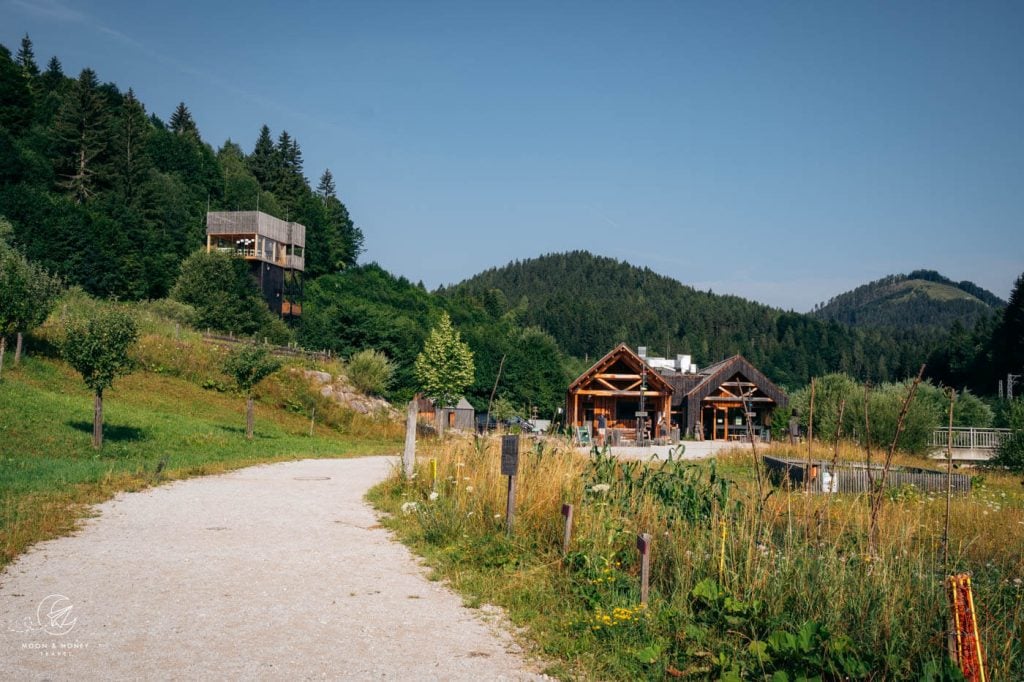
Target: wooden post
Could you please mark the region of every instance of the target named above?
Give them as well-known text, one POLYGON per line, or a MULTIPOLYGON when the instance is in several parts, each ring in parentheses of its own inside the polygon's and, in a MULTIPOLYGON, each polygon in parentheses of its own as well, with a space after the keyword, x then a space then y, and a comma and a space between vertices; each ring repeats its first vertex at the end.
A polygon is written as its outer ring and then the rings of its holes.
POLYGON ((103 422, 103 410, 102 397, 101 393, 96 393, 94 397, 94 410, 93 433, 92 445, 96 449, 100 449, 102 446, 103 432, 102 434, 103 422))
POLYGON ((23 333, 19 331, 16 336, 16 346, 14 360, 14 364, 16 365, 20 364, 23 348, 23 333))
POLYGON ((248 396, 246 403, 246 438, 252 440, 254 436, 254 397, 248 396))
POLYGON ((956 396, 956 391, 950 388, 949 395, 947 445, 946 451, 947 459, 947 480, 945 509, 944 530, 942 542, 943 556, 943 571, 948 574, 949 569, 948 564, 948 545, 951 499, 952 460, 953 424, 953 415, 956 396))
POLYGON ((562 507, 561 512, 565 520, 564 527, 562 552, 563 556, 567 554, 570 546, 572 525, 574 508, 572 504, 563 504, 562 507))
POLYGON ((808 444, 807 459, 804 474, 805 491, 810 491, 810 479, 812 454, 813 430, 814 409, 815 395, 815 380, 812 376, 810 388, 810 402, 808 426, 808 444))
POLYGON ((646 532, 637 536, 637 547, 641 555, 641 604, 645 606, 648 604, 649 594, 650 562, 650 548, 652 536, 646 532))
POLYGON ((311 412, 311 418, 309 435, 311 438, 314 434, 315 416, 316 406, 314 405, 311 412))
POLYGON ((515 435, 502 436, 501 461, 501 474, 508 477, 507 503, 506 510, 506 530, 510 535, 513 528, 515 507, 516 485, 519 455, 519 437, 515 435))
POLYGON ((411 479, 413 474, 415 458, 416 431, 417 421, 418 399, 414 397, 409 404, 407 412, 407 423, 405 443, 403 454, 403 472, 406 479, 411 479))

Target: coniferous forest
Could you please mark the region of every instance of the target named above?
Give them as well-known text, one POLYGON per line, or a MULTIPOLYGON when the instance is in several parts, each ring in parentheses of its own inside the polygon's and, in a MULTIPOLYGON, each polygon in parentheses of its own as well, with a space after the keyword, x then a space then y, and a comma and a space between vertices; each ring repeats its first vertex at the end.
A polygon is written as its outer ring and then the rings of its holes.
MULTIPOLYGON (((341 200, 330 170, 325 170, 314 187, 306 177, 300 143, 286 131, 263 126, 251 150, 227 139, 216 148, 203 138, 185 102, 170 112, 150 112, 130 88, 124 91, 87 68, 76 75, 65 74, 57 57, 39 61, 27 35, 15 53, 0 45, 0 216, 13 226, 12 244, 31 260, 93 296, 126 300, 177 298, 198 308, 204 305, 194 286, 215 286, 193 255, 204 245, 206 210, 258 210, 307 226, 305 300, 301 319, 286 327, 278 320, 197 310, 203 325, 237 333, 260 334, 349 355, 369 347, 386 353, 397 365, 389 396, 404 400, 416 390, 411 367, 432 325, 447 311, 475 354, 476 380, 467 395, 478 407, 486 406, 501 369, 496 395, 523 411, 535 407, 546 416, 563 402, 566 385, 581 369, 620 342, 648 346, 652 354, 688 353, 702 366, 740 352, 781 385, 795 390, 816 375, 838 372, 877 383, 906 378, 927 362, 929 378, 985 395, 994 393, 997 378, 1024 368, 1021 279, 1007 305, 969 282, 958 283, 949 301, 922 298, 913 308, 920 319, 909 325, 905 314, 891 316, 860 288, 809 314, 789 312, 733 296, 703 292, 645 268, 583 252, 549 255, 486 271, 458 285, 433 292, 371 264, 359 264, 364 236, 341 200)), ((230 277, 219 299, 252 304, 256 284, 230 277)), ((909 278, 948 287, 952 283, 936 273, 919 272, 885 283, 890 289, 909 278)))

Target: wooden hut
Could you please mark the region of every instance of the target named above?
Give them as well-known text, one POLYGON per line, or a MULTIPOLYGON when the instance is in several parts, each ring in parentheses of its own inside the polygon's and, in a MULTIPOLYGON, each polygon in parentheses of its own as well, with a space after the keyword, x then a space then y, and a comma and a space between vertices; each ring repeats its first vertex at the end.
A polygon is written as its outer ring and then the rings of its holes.
POLYGON ((608 429, 619 430, 624 438, 633 439, 640 430, 642 437, 658 437, 654 430, 660 422, 670 423, 672 386, 623 342, 599 360, 569 386, 567 397, 567 424, 576 427, 590 427, 596 430, 599 418, 604 417, 608 429), (647 420, 645 425, 637 420, 647 420))
POLYGON ((417 396, 418 421, 431 424, 439 433, 447 429, 453 429, 467 431, 472 431, 475 427, 475 410, 465 397, 461 398, 454 407, 443 407, 439 408, 433 400, 419 396, 417 396))
POLYGON ((668 373, 665 377, 673 387, 673 420, 688 435, 707 440, 734 440, 747 438, 747 412, 756 435, 767 438, 774 410, 787 404, 788 400, 784 392, 741 355, 736 355, 694 373, 668 373))
POLYGON ((675 361, 647 357, 644 347, 636 354, 625 344, 620 344, 569 385, 567 397, 567 424, 573 427, 589 427, 596 430, 599 417, 604 416, 608 428, 636 433, 638 425, 637 420, 646 418, 649 435, 656 438, 663 433, 677 433, 709 440, 736 440, 748 437, 748 418, 756 436, 767 438, 774 409, 787 405, 785 393, 742 356, 736 355, 698 371, 687 356, 677 356, 675 361), (658 424, 665 424, 667 429, 659 429, 658 424))

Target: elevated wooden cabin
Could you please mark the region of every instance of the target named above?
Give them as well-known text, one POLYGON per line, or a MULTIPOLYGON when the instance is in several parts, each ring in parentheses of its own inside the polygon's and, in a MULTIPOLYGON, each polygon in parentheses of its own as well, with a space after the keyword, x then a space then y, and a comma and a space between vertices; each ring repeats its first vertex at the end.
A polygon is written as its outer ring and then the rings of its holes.
POLYGON ((785 393, 742 356, 737 355, 699 370, 689 362, 689 356, 678 356, 675 361, 647 357, 644 347, 636 354, 625 344, 620 344, 569 385, 567 396, 567 424, 574 427, 596 426, 599 415, 605 417, 608 428, 636 431, 638 412, 647 412, 649 434, 655 437, 657 424, 663 423, 681 434, 709 440, 734 440, 748 437, 748 411, 755 435, 765 437, 770 427, 773 409, 787 405, 785 393))
POLYGON ((235 254, 246 260, 270 309, 280 316, 297 316, 301 314, 305 247, 305 225, 284 221, 259 211, 207 212, 207 252, 217 251, 235 254))

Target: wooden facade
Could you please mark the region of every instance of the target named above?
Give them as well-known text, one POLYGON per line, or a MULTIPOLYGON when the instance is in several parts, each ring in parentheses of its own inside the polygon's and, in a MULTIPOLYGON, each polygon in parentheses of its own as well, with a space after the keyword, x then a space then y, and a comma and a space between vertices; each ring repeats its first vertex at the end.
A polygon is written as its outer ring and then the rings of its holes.
POLYGON ((449 429, 465 431, 471 431, 475 429, 476 414, 473 406, 463 396, 454 407, 448 407, 438 408, 433 400, 417 395, 417 409, 418 421, 429 424, 435 428, 439 433, 449 429))
POLYGON ((589 426, 595 429, 600 417, 604 417, 607 428, 636 433, 639 427, 644 426, 647 437, 657 437, 656 428, 662 423, 669 425, 673 390, 671 385, 625 344, 620 344, 586 371, 569 386, 567 397, 567 424, 578 427, 589 426), (638 419, 646 419, 648 424, 638 424, 638 419))
POLYGON ((574 427, 590 426, 595 429, 598 416, 605 415, 608 428, 637 429, 636 412, 647 411, 652 436, 657 437, 657 424, 662 423, 681 434, 707 440, 735 440, 748 438, 748 424, 753 427, 755 435, 767 438, 774 409, 787 405, 785 393, 747 360, 737 355, 696 372, 654 367, 624 344, 620 344, 570 385, 567 397, 567 424, 574 427), (644 396, 644 411, 638 407, 641 392, 644 396))
POLYGON ((234 254, 246 260, 266 302, 274 313, 284 317, 295 317, 301 315, 305 246, 305 225, 284 221, 259 211, 236 211, 232 212, 208 212, 206 217, 207 227, 207 252, 216 251, 234 254))

